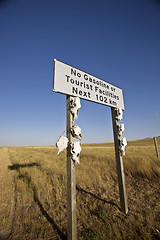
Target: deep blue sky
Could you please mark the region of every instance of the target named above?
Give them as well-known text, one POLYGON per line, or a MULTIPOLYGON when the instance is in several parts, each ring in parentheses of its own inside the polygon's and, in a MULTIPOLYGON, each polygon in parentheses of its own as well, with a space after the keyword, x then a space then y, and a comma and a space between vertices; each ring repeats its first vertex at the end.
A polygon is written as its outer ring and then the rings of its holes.
MULTIPOLYGON (((66 96, 52 92, 53 76, 53 58, 60 60, 109 82, 123 89, 126 109, 124 116, 125 131, 124 135, 128 140, 132 140, 160 135, 160 5, 157 1, 145 0, 100 0, 96 1, 86 0, 77 1, 51 0, 5 0, 0 2, 0 145, 53 145, 66 127, 66 96)), ((82 107, 79 112, 79 117, 76 122, 82 129, 83 138, 82 143, 104 142, 113 141, 110 107, 82 100, 82 107)))

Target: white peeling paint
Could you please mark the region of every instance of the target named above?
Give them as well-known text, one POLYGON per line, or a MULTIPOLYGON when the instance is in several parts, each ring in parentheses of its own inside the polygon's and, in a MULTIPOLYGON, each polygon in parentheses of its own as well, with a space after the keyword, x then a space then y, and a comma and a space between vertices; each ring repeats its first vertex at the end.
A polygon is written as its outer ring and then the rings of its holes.
POLYGON ((121 140, 120 138, 120 144, 119 149, 124 156, 125 154, 125 152, 127 144, 126 138, 122 138, 121 140))
POLYGON ((81 109, 80 98, 79 97, 71 97, 70 110, 74 117, 74 119, 77 119, 78 118, 78 114, 80 107, 81 109))
POLYGON ((71 150, 72 160, 76 162, 76 164, 79 164, 79 157, 81 150, 81 146, 80 142, 74 142, 72 143, 71 144, 71 150))
POLYGON ((125 129, 124 126, 124 125, 125 124, 119 124, 118 127, 118 134, 121 138, 125 129))
POLYGON ((71 132, 73 136, 74 137, 80 140, 82 139, 81 130, 82 129, 78 126, 77 125, 73 126, 73 128, 71 130, 71 132))
POLYGON ((118 108, 120 109, 116 109, 117 116, 116 117, 118 121, 119 119, 122 123, 123 117, 123 113, 122 109, 118 108))
POLYGON ((62 151, 67 148, 68 144, 68 138, 63 136, 60 136, 56 144, 57 149, 58 147, 58 151, 57 155, 62 151))

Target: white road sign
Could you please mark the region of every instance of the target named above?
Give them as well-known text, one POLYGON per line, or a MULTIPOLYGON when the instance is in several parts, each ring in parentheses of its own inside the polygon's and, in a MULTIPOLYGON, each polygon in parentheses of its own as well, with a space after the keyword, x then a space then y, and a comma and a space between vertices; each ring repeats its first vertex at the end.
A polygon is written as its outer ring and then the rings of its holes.
POLYGON ((53 91, 73 96, 76 96, 87 100, 106 105, 112 107, 120 108, 124 110, 124 105, 123 94, 122 89, 119 88, 87 73, 64 63, 55 59, 54 62, 54 72, 53 87, 53 91))

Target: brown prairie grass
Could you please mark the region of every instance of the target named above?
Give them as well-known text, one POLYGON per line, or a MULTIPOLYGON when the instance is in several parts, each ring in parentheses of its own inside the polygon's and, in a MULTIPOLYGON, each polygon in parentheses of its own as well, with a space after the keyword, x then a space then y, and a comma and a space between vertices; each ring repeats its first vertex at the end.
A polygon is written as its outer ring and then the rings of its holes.
MULTIPOLYGON (((120 207, 119 194, 113 143, 88 145, 83 145, 80 160, 80 165, 76 167, 77 205, 77 225, 78 239, 140 239, 158 239, 160 228, 160 192, 159 188, 160 170, 160 160, 156 157, 153 139, 142 140, 129 142, 126 154, 123 158, 129 209, 129 213, 126 215, 120 211, 120 207)), ((10 217, 10 226, 1 224, 0 231, 6 233, 9 239, 17 240, 38 239, 66 239, 67 224, 66 179, 66 152, 62 152, 58 157, 56 148, 36 148, 10 147, 8 150, 10 162, 7 166, 8 176, 13 176, 9 181, 13 183, 12 195, 5 196, 7 201, 12 198, 13 204, 13 208, 9 216, 9 210, 3 213, 1 205, 1 221, 10 217)), ((160 142, 158 138, 158 144, 160 147, 160 142)))

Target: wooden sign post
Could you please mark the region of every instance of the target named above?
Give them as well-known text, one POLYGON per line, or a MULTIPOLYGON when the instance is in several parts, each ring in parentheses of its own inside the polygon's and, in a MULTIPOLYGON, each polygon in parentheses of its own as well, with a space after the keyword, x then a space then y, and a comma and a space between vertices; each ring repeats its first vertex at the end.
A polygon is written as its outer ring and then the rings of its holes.
POLYGON ((71 142, 74 142, 74 138, 71 133, 71 129, 74 125, 74 118, 70 111, 71 96, 77 97, 111 107, 113 128, 115 149, 116 160, 118 177, 121 208, 124 213, 128 213, 127 197, 126 195, 125 182, 122 157, 120 153, 119 147, 120 139, 118 133, 117 127, 118 121, 116 118, 116 109, 125 110, 124 103, 123 94, 123 90, 105 81, 78 69, 55 59, 54 62, 54 70, 53 91, 55 92, 62 93, 67 95, 66 101, 67 123, 67 137, 69 141, 67 149, 67 236, 68 240, 77 240, 76 212, 76 188, 75 165, 75 161, 72 160, 71 151, 71 142))
POLYGON ((70 106, 71 98, 68 94, 66 97, 66 102, 67 122, 67 137, 69 141, 68 143, 67 152, 67 239, 70 240, 75 240, 77 239, 77 235, 76 216, 76 185, 75 166, 75 162, 72 160, 71 155, 71 142, 74 142, 74 139, 70 131, 72 126, 74 126, 74 118, 70 111, 70 106))
POLYGON ((123 160, 119 150, 119 144, 120 138, 118 136, 118 129, 117 131, 118 120, 116 118, 116 112, 115 108, 112 107, 111 109, 112 117, 113 130, 114 140, 115 150, 116 162, 118 178, 119 186, 120 201, 121 205, 121 210, 126 214, 128 211, 127 195, 126 194, 125 181, 123 165, 123 160))
POLYGON ((154 141, 155 147, 157 158, 159 158, 159 153, 157 143, 156 137, 154 137, 154 141))

